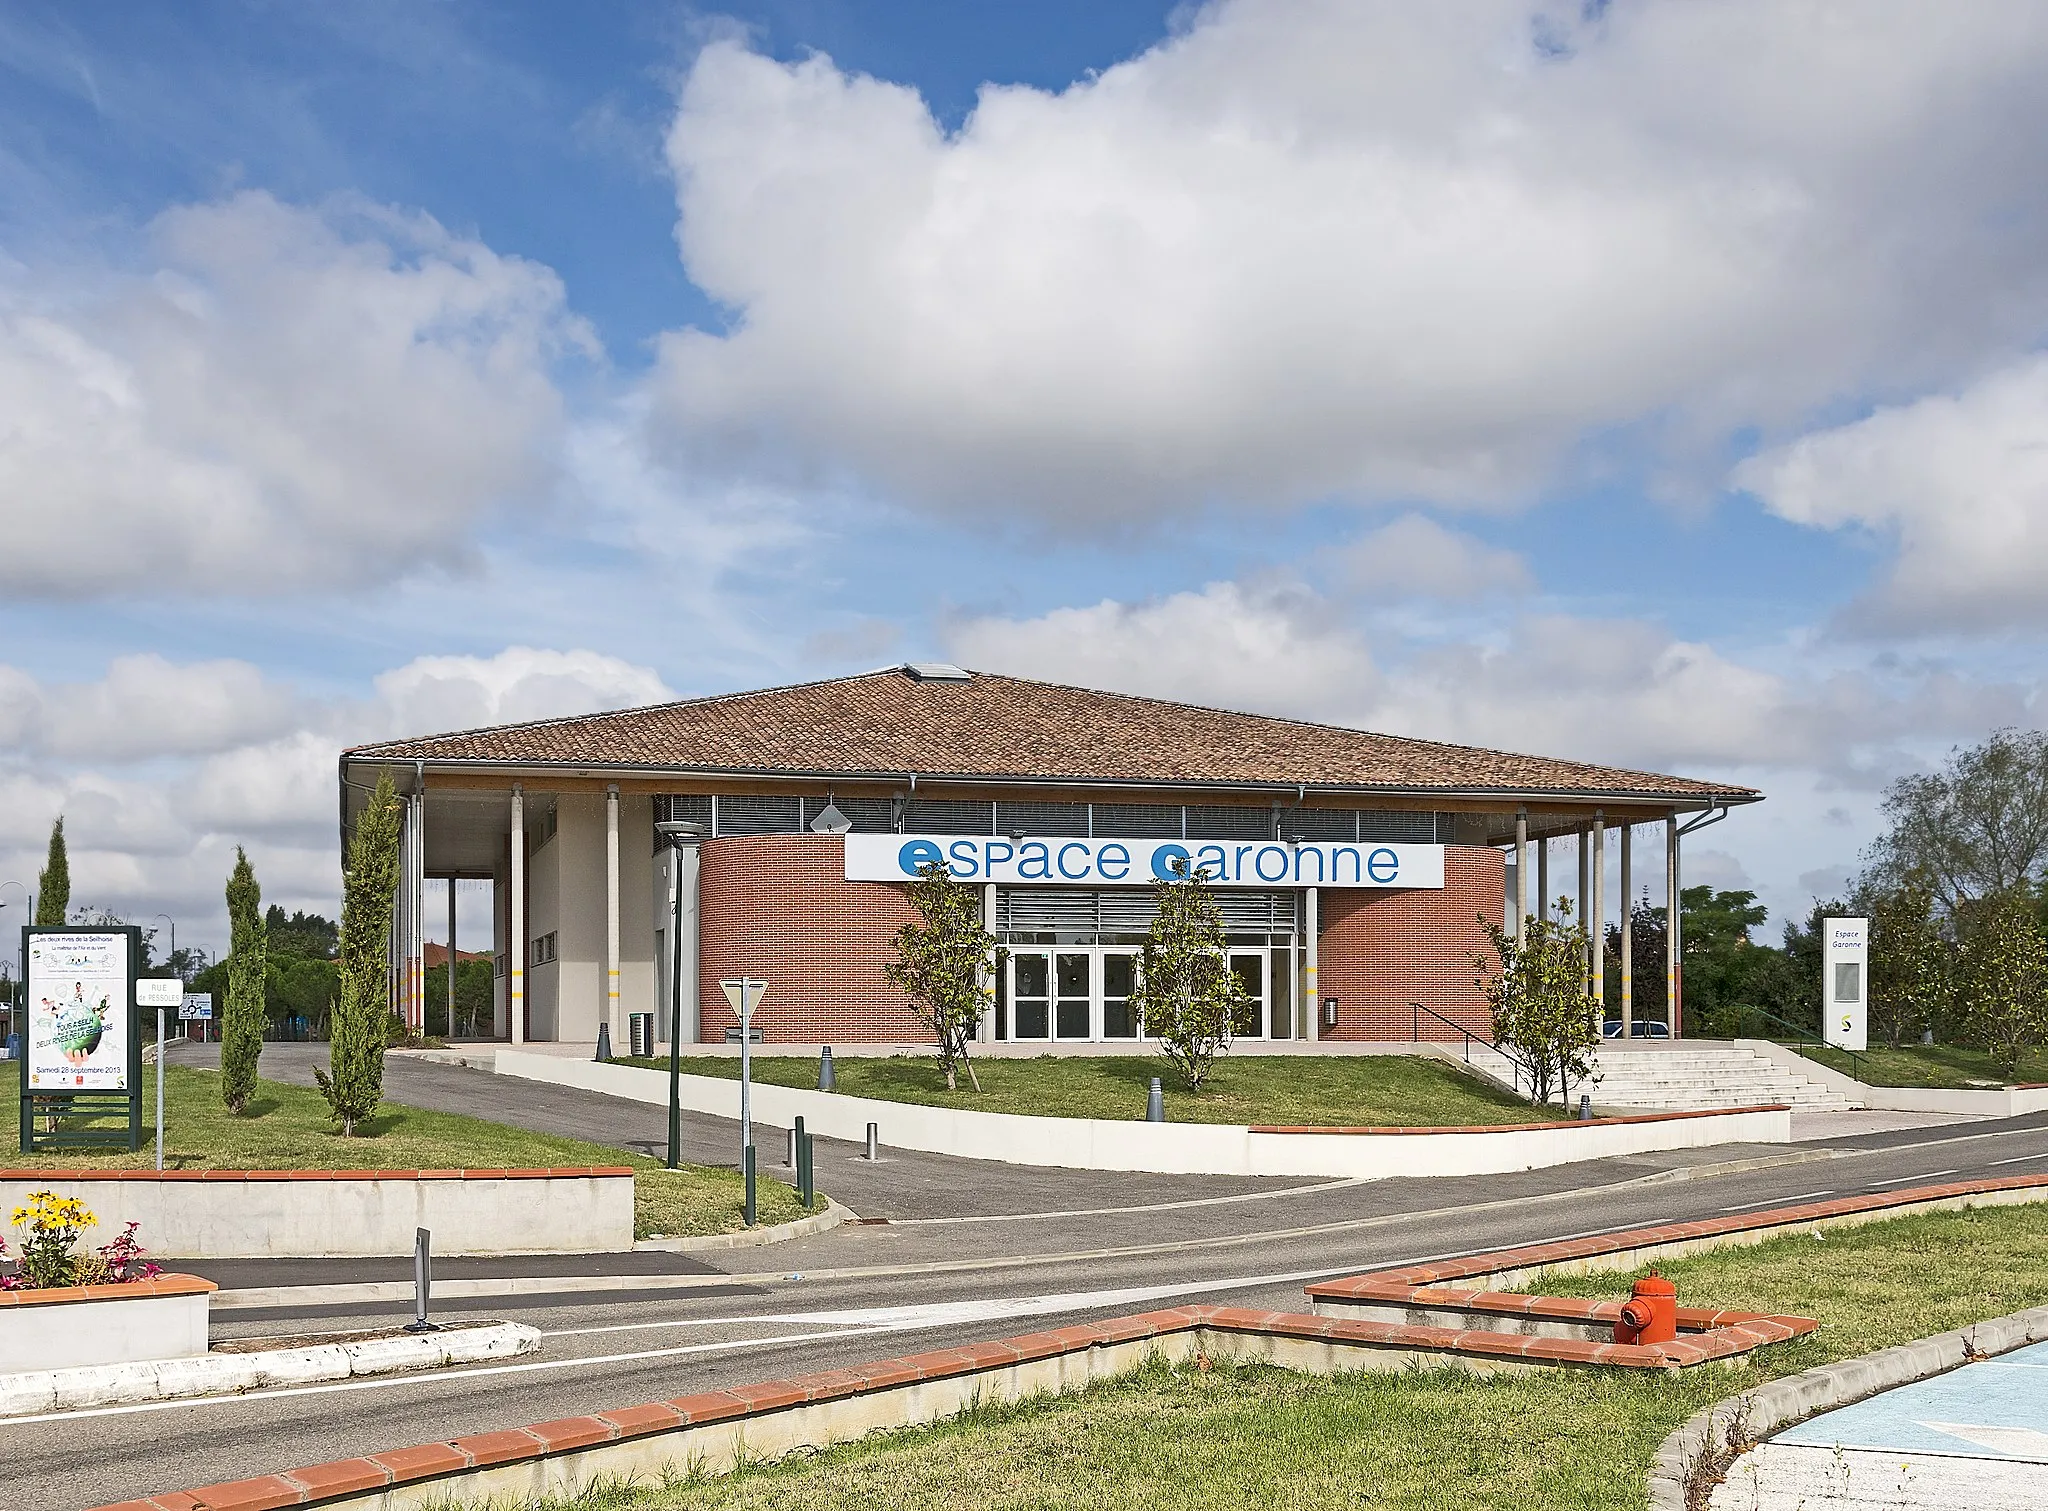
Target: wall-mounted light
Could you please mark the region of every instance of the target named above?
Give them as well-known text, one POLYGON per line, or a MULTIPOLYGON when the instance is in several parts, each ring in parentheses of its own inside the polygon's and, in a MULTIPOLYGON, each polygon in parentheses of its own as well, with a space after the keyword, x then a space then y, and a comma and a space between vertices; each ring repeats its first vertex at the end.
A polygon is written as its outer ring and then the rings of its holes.
POLYGON ((1337 1027, 1339 1019, 1339 998, 1334 997, 1326 997, 1323 1001, 1323 1028, 1327 1030, 1337 1027))

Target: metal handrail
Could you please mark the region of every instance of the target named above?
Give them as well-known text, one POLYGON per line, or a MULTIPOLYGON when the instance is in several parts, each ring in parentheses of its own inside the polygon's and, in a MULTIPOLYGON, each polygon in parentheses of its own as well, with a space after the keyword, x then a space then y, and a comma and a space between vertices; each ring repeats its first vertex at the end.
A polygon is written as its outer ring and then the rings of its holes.
POLYGON ((1457 1031, 1461 1037, 1464 1062, 1469 1066, 1471 1062, 1471 1048, 1475 1043, 1499 1053, 1508 1063, 1511 1074, 1511 1087, 1517 1095, 1523 1095, 1520 1084, 1521 1065, 1513 1056, 1500 1052, 1495 1042, 1438 1012, 1417 1002, 1411 1002, 1411 1042, 1420 1042, 1420 1018, 1425 1015, 1457 1031))
MULTIPOLYGON (((1825 1049, 1849 1057, 1857 1072, 1855 1079, 1869 1085, 1862 1053, 1842 1047, 1829 1045, 1820 1034, 1758 1007, 1743 1005, 1740 1010, 1745 1014, 1751 1015, 1789 1031, 1794 1037, 1788 1046, 1803 1056, 1824 1064, 1820 1057, 1809 1052, 1814 1049, 1825 1049)), ((1785 1042, 1774 1038, 1773 1042, 1785 1042)))

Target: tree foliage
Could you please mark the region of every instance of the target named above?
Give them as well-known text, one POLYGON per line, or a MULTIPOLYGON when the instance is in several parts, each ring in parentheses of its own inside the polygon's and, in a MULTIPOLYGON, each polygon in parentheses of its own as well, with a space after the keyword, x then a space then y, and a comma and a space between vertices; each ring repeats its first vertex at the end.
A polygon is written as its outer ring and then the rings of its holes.
POLYGON ((2048 862, 2048 733, 2007 729, 1996 731, 1979 745, 1953 751, 1941 771, 1902 777, 1888 787, 1883 808, 1889 829, 1868 854, 1871 870, 1924 877, 1940 905, 1951 913, 1974 900, 2004 894, 2039 880, 2048 862))
POLYGON ((2029 891, 2016 886, 1976 901, 1968 910, 1963 957, 1966 1020, 1972 1033, 2003 1065, 2009 1077, 2016 1074, 2023 1051, 2040 1043, 2048 1026, 2048 946, 2035 919, 2036 903, 2029 891))
POLYGON ((1924 1031, 1940 1031, 1948 1026, 1956 987, 1955 950, 1937 915, 1933 888, 1926 878, 1916 875, 1888 887, 1869 878, 1859 887, 1851 905, 1870 920, 1870 949, 1867 988, 1868 1024, 1872 1034, 1894 1047, 1924 1031))
POLYGON ((894 939, 897 958, 884 966, 888 978, 904 989, 921 1021, 934 1032, 949 1092, 957 1089, 957 1071, 964 1066, 977 1093, 981 1089, 967 1049, 992 998, 992 973, 998 964, 998 943, 984 925, 980 889, 954 880, 942 862, 924 864, 906 890, 920 921, 901 926, 894 939))
POLYGON ((388 771, 383 772, 349 840, 339 938, 339 991, 330 1027, 330 1072, 315 1071, 318 1084, 345 1136, 354 1136, 381 1100, 381 1079, 389 1010, 387 943, 397 880, 401 806, 388 771))
POLYGON ((1600 1042, 1601 1006, 1591 993, 1587 974, 1588 934, 1584 924, 1572 921, 1570 901, 1560 898, 1560 918, 1528 917, 1519 940, 1488 919, 1481 919, 1493 947, 1494 957, 1474 956, 1475 978, 1491 1009, 1495 1047, 1517 1065, 1528 1083, 1532 1100, 1541 1103, 1591 1076, 1593 1054, 1600 1042))
POLYGON ((230 949, 227 990, 221 1030, 221 1095, 229 1113, 241 1115, 255 1091, 265 1018, 266 960, 265 922, 260 910, 260 888, 245 852, 238 845, 237 860, 224 889, 230 924, 230 949))
POLYGON ((38 874, 34 916, 34 923, 39 926, 61 926, 67 923, 70 903, 71 885, 63 818, 61 814, 54 822, 49 841, 45 865, 38 874))
POLYGON ((428 1036, 471 1038, 491 1036, 495 1007, 493 966, 489 957, 473 958, 459 955, 456 966, 456 1003, 452 1021, 448 1009, 447 974, 445 964, 426 970, 426 1011, 428 1036))
POLYGON ((1190 1091, 1198 1091, 1220 1053, 1228 1052, 1234 1026, 1255 1010, 1248 993, 1229 966, 1221 918, 1205 870, 1179 862, 1175 879, 1154 881, 1155 915, 1140 955, 1138 980, 1134 983, 1131 1006, 1190 1091))

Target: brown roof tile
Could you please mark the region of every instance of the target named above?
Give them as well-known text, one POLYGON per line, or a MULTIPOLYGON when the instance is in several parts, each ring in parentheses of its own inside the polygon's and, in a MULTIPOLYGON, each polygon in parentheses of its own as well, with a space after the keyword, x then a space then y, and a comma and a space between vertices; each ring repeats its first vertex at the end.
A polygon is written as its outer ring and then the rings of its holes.
POLYGON ((708 772, 979 779, 1057 779, 1108 784, 1219 784, 1428 792, 1545 792, 1745 801, 1758 796, 1754 789, 1544 757, 1527 756, 988 674, 965 680, 921 680, 896 668, 852 677, 590 715, 486 728, 356 747, 351 759, 690 770, 708 772))

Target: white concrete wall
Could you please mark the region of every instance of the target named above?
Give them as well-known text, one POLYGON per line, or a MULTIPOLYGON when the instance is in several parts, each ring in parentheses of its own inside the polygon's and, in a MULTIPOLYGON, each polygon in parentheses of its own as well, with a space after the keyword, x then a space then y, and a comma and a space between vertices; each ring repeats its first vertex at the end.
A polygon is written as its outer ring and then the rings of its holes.
POLYGON ((626 1013, 657 1011, 657 974, 655 962, 655 908, 656 870, 653 849, 653 798, 638 794, 624 794, 620 803, 620 880, 621 960, 619 1046, 623 1053, 626 1013))
POLYGON ((208 1351, 208 1312, 211 1290, 169 1295, 131 1294, 101 1300, 128 1287, 94 1287, 102 1296, 89 1300, 11 1304, 0 1308, 0 1374, 191 1357, 208 1351))
POLYGON ((1783 1045, 1768 1041, 1741 1039, 1734 1043, 1860 1102, 1868 1109, 1998 1117, 2016 1116, 2048 1109, 2048 1087, 2023 1087, 1968 1089, 1911 1088, 1870 1086, 1783 1045))
POLYGON ((526 875, 525 921, 527 961, 524 979, 528 1024, 526 1038, 547 1042, 558 1039, 559 964, 534 965, 530 954, 532 942, 560 929, 560 917, 562 840, 559 832, 535 848, 535 839, 543 831, 545 815, 550 805, 561 801, 556 794, 527 793, 524 820, 529 851, 526 875))
MULTIPOLYGON (((1038 1117, 921 1106, 755 1083, 752 1110, 757 1124, 786 1129, 801 1114, 811 1134, 861 1142, 867 1122, 879 1123, 881 1140, 893 1147, 1015 1163, 1087 1169, 1244 1175, 1419 1176, 1495 1173, 1664 1149, 1700 1147, 1729 1142, 1788 1142, 1791 1116, 1784 1110, 1587 1124, 1525 1130, 1436 1133, 1256 1133, 1244 1126, 1038 1117)), ((500 1049, 494 1057, 497 1073, 589 1089, 641 1102, 666 1105, 669 1077, 660 1071, 500 1049)), ((740 1089, 735 1079, 682 1076, 683 1107, 737 1119, 740 1089)))
POLYGON ((419 1226, 432 1230, 434 1253, 448 1255, 629 1251, 633 1241, 633 1181, 631 1176, 578 1176, 332 1179, 317 1171, 304 1178, 159 1178, 146 1171, 111 1179, 71 1179, 58 1172, 0 1175, 0 1211, 12 1210, 33 1190, 52 1190, 82 1199, 99 1217, 102 1230, 116 1231, 129 1220, 141 1224, 138 1236, 154 1258, 339 1257, 410 1255, 419 1226))
POLYGON ((552 970, 555 1011, 552 1032, 542 1037, 571 1042, 594 1042, 604 1005, 606 823, 604 794, 576 793, 557 796, 558 831, 551 843, 551 898, 558 955, 552 970))

